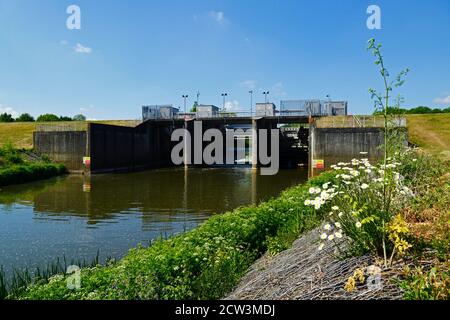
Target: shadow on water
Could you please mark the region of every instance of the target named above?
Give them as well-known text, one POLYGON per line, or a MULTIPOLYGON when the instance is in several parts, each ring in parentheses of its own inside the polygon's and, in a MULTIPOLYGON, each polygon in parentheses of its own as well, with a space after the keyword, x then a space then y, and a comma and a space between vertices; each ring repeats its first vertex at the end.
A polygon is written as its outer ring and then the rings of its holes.
POLYGON ((255 204, 274 196, 287 187, 303 182, 307 179, 307 169, 282 170, 275 176, 261 176, 249 168, 218 168, 196 169, 171 168, 126 174, 108 174, 89 177, 73 175, 24 185, 7 187, 0 191, 0 265, 4 265, 6 273, 11 272, 12 268, 37 267, 44 265, 55 258, 65 256, 77 259, 93 259, 100 250, 100 261, 108 256, 119 259, 131 248, 140 243, 146 244, 153 239, 192 229, 214 213, 221 213, 243 205, 255 204))

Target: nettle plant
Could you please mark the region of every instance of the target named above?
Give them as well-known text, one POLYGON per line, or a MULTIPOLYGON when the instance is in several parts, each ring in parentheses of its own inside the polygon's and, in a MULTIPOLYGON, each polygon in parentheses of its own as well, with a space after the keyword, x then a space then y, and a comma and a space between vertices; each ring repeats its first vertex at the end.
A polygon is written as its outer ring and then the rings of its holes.
POLYGON ((331 208, 329 215, 329 221, 324 226, 319 249, 323 249, 327 242, 334 242, 345 235, 345 241, 349 242, 351 250, 356 254, 375 252, 383 256, 385 266, 391 263, 395 256, 404 254, 411 245, 406 241, 409 231, 402 217, 398 213, 413 196, 413 192, 403 183, 403 178, 398 170, 401 165, 399 161, 406 149, 404 132, 399 128, 399 122, 393 117, 389 115, 388 110, 393 107, 399 108, 402 98, 398 95, 394 106, 390 107, 390 99, 394 88, 402 86, 409 69, 402 70, 392 82, 381 53, 381 45, 376 43, 374 39, 369 39, 368 48, 376 58, 375 64, 379 67, 384 86, 383 94, 373 89, 369 89, 377 113, 382 115, 384 119, 384 144, 380 147, 383 151, 382 161, 376 165, 372 165, 368 159, 355 159, 347 163, 340 163, 332 167, 336 172, 336 183, 326 183, 320 188, 311 188, 310 193, 314 198, 305 201, 305 205, 314 206, 316 210, 331 208))

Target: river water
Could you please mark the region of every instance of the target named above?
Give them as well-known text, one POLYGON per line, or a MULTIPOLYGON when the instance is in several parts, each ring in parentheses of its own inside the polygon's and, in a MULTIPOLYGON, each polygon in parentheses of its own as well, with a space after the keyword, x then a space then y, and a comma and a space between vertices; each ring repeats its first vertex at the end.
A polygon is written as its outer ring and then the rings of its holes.
POLYGON ((102 261, 107 257, 122 258, 129 249, 139 244, 147 245, 150 240, 163 236, 164 237, 193 228, 215 213, 221 213, 243 205, 254 204, 277 195, 283 190, 291 186, 305 181, 307 177, 307 169, 280 170, 276 176, 262 176, 248 168, 235 168, 183 169, 174 168, 124 174, 108 174, 89 177, 71 175, 23 185, 4 187, 0 192, 0 263, 8 275, 15 269, 43 267, 57 258, 92 260, 99 253, 102 261))

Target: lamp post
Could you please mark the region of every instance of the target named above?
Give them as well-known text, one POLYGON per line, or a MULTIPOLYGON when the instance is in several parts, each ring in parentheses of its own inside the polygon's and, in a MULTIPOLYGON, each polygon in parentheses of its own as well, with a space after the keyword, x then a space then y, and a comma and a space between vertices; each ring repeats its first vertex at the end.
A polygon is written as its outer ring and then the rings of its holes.
POLYGON ((263 93, 265 96, 265 104, 267 104, 267 94, 268 96, 270 92, 268 91, 264 91, 263 93))
POLYGON ((251 90, 249 91, 250 97, 251 117, 253 117, 253 90, 251 90))
POLYGON ((223 98, 223 107, 222 111, 225 111, 225 101, 226 103, 225 99, 226 101, 226 96, 229 94, 226 93, 222 93, 221 95, 223 98))
POLYGON ((184 112, 186 115, 187 110, 186 112, 186 100, 188 97, 188 95, 182 95, 182 97, 184 100, 184 112))

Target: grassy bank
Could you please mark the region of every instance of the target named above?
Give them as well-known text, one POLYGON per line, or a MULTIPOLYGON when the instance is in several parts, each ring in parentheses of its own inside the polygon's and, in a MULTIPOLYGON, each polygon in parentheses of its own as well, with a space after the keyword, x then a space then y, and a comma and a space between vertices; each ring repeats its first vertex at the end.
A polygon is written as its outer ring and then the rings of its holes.
POLYGON ((0 186, 5 186, 7 185, 24 183, 49 178, 58 175, 66 173, 64 165, 51 163, 48 159, 38 157, 31 153, 23 150, 19 150, 15 148, 10 144, 7 144, 0 148, 0 186))
MULTIPOLYGON (((85 128, 87 127, 88 122, 74 121, 69 122, 53 122, 49 123, 35 122, 22 122, 4 123, 0 123, 0 148, 8 143, 12 143, 15 147, 20 148, 29 149, 33 148, 33 133, 36 129, 36 126, 40 124, 47 124, 51 125, 62 126, 67 125, 68 127, 85 128)), ((107 120, 103 121, 95 121, 95 123, 108 124, 123 126, 134 126, 139 122, 134 120, 107 120)))
POLYGON ((432 114, 428 115, 406 115, 409 134, 409 140, 427 152, 437 156, 445 160, 450 160, 450 114, 432 114))
POLYGON ((231 212, 214 216, 194 230, 167 239, 155 241, 151 246, 132 249, 122 260, 108 265, 82 269, 81 274, 81 288, 77 290, 68 290, 65 275, 57 275, 48 281, 40 280, 22 291, 18 290, 9 298, 30 299, 214 299, 221 298, 233 288, 252 263, 268 250, 275 253, 287 248, 298 235, 317 226, 322 218, 313 208, 305 207, 303 203, 311 186, 321 185, 327 174, 312 180, 306 184, 289 189, 276 198, 256 206, 238 208, 231 212))

